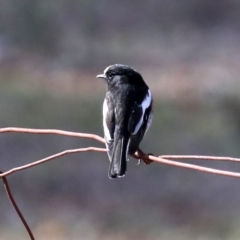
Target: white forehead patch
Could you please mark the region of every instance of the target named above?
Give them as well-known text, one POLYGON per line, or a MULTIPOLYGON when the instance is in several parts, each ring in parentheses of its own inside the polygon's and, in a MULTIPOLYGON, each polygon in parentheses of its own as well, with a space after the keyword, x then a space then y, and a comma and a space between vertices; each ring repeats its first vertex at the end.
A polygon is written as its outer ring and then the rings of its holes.
POLYGON ((103 73, 106 75, 107 72, 112 65, 109 66, 105 69, 103 73))
POLYGON ((105 76, 110 67, 117 66, 115 67, 120 67, 128 69, 130 69, 136 72, 136 70, 126 65, 120 64, 114 64, 109 66, 104 70, 103 74, 104 72, 105 76))

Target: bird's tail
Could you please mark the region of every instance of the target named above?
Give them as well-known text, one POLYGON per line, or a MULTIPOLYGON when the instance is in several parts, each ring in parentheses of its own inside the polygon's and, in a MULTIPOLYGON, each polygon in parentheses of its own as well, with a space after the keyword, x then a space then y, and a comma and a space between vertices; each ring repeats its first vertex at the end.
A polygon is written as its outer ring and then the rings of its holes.
POLYGON ((127 168, 127 160, 128 144, 129 138, 127 137, 120 136, 119 132, 118 134, 117 132, 116 140, 113 148, 113 152, 109 169, 109 178, 113 178, 122 177, 125 175, 127 168))

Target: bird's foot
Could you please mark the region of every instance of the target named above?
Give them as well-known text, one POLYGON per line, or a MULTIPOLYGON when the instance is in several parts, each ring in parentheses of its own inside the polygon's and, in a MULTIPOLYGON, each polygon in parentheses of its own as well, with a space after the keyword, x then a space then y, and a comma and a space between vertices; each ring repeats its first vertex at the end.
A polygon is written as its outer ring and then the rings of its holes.
MULTIPOLYGON (((151 164, 153 161, 149 159, 142 159, 143 162, 147 165, 151 164)), ((148 153, 147 156, 155 156, 151 153, 148 153)))
POLYGON ((138 149, 137 152, 136 152, 139 158, 138 160, 138 164, 137 164, 138 166, 141 162, 142 161, 147 165, 151 164, 153 161, 149 159, 148 160, 148 156, 153 155, 151 156, 155 156, 151 153, 145 154, 142 150, 138 149))

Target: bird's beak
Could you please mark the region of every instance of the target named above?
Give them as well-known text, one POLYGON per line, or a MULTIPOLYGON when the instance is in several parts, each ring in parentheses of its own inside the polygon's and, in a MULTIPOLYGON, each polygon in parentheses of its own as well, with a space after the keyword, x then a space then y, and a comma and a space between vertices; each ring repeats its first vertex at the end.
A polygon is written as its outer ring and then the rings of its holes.
POLYGON ((97 78, 102 78, 106 79, 106 75, 104 74, 100 74, 95 77, 97 78))

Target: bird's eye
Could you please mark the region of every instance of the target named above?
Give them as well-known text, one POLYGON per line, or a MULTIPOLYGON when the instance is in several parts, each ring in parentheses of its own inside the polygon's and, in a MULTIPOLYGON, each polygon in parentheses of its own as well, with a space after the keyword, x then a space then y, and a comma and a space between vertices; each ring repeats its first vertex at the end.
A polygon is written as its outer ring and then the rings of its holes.
POLYGON ((110 72, 108 73, 107 74, 108 78, 110 78, 110 79, 115 75, 114 72, 110 72))

